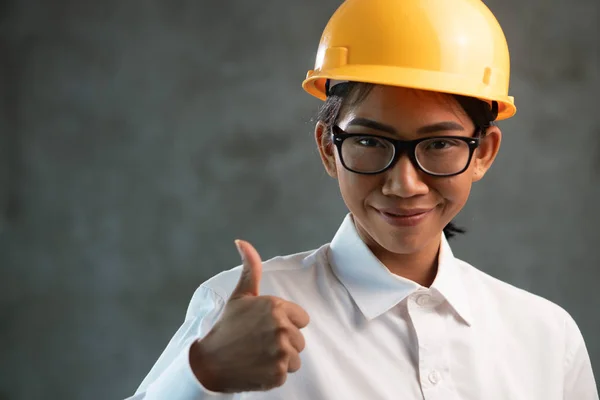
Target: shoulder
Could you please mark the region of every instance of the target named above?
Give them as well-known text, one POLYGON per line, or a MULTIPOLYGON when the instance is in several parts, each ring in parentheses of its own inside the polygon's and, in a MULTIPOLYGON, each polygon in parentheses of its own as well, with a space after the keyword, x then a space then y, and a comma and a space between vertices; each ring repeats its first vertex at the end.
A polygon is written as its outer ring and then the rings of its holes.
POLYGON ((541 296, 534 294, 491 276, 461 261, 460 266, 464 273, 466 290, 474 315, 474 327, 487 343, 491 342, 512 365, 520 364, 522 371, 534 371, 545 376, 564 377, 564 391, 571 393, 568 398, 590 398, 582 393, 594 393, 595 385, 589 357, 583 336, 574 318, 561 306, 541 296))
POLYGON ((563 307, 548 299, 496 278, 484 272, 461 260, 457 260, 460 267, 464 272, 472 306, 477 309, 479 315, 497 316, 507 323, 530 328, 537 328, 563 337, 573 331, 576 326, 572 317, 563 307))
MULTIPOLYGON (((269 292, 269 288, 277 283, 292 282, 298 279, 302 279, 302 275, 307 275, 306 272, 321 264, 327 252, 329 245, 325 244, 319 248, 288 255, 276 256, 263 262, 263 273, 261 281, 261 294, 270 294, 268 293, 263 293, 263 287, 269 292)), ((194 295, 203 296, 208 293, 218 297, 222 302, 226 302, 237 284, 243 267, 239 265, 236 267, 223 271, 209 279, 200 286, 194 295)))

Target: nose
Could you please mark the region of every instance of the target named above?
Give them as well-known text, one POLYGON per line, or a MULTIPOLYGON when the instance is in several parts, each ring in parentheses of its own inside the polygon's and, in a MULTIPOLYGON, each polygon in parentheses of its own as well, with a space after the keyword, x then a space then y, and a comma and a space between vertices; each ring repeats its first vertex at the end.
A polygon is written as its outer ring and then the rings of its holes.
POLYGON ((385 172, 386 175, 385 182, 382 188, 382 193, 387 196, 395 196, 403 198, 409 198, 415 196, 427 194, 430 191, 428 185, 422 180, 421 173, 413 164, 407 155, 403 154, 394 166, 385 172))

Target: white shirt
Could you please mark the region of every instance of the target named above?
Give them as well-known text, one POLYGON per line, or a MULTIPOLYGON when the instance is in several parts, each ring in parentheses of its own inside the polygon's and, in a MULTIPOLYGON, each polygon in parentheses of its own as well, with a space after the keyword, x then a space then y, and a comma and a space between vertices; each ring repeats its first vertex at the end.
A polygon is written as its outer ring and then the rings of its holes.
POLYGON ((131 400, 151 399, 188 400, 216 399, 319 400, 357 399, 382 400, 400 399, 405 400, 598 400, 598 394, 585 344, 577 325, 567 312, 553 303, 500 281, 455 258, 444 236, 440 247, 438 272, 432 287, 426 288, 390 273, 358 236, 349 214, 331 243, 313 251, 264 261, 261 294, 277 296, 301 305, 310 316, 310 324, 302 330, 306 343, 300 371, 289 375, 284 386, 265 392, 250 392, 231 395, 209 392, 195 378, 188 361, 189 347, 193 341, 204 336, 215 323, 240 276, 241 267, 222 272, 201 285, 193 295, 185 320, 131 400))

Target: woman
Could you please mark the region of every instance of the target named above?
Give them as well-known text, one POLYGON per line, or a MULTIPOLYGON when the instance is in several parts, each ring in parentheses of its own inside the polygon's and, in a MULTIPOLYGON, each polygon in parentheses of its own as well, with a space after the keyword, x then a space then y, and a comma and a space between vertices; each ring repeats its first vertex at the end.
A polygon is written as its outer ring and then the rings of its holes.
POLYGON ((501 144, 501 131, 493 122, 511 117, 517 110, 508 94, 509 58, 505 38, 495 18, 479 0, 347 0, 333 15, 322 36, 315 68, 302 84, 307 92, 325 100, 315 128, 316 142, 326 171, 339 182, 342 196, 350 212, 331 242, 314 251, 271 259, 263 264, 256 250, 247 242, 236 241, 244 265, 222 273, 201 285, 191 300, 185 321, 133 398, 138 399, 479 399, 598 400, 598 394, 585 344, 574 320, 557 305, 492 278, 452 255, 447 239, 459 231, 450 223, 467 201, 472 183, 481 179, 492 164, 501 144))

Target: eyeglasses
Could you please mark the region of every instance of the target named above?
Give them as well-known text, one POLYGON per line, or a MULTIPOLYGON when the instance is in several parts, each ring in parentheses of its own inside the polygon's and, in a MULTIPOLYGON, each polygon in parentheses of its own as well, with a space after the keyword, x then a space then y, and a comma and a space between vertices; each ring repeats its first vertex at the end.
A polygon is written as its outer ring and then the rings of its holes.
POLYGON ((342 165, 348 170, 360 174, 379 174, 393 167, 403 153, 407 154, 413 165, 419 170, 431 176, 446 177, 453 176, 463 173, 469 166, 475 149, 479 146, 481 138, 477 136, 483 131, 478 127, 473 137, 451 136, 429 137, 408 141, 399 140, 377 135, 347 133, 334 124, 332 128, 333 142, 337 148, 342 165))

